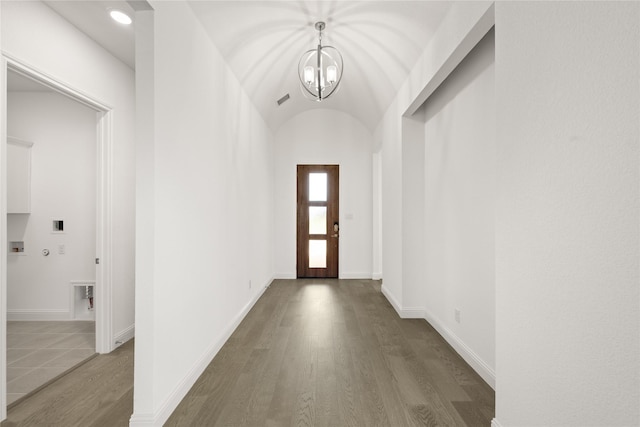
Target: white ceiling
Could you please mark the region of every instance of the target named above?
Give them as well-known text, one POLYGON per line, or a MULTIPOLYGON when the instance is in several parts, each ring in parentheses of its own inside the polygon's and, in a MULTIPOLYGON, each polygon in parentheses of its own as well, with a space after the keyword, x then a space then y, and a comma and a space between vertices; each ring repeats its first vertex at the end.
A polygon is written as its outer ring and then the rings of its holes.
MULTIPOLYGON (((450 7, 451 2, 423 0, 394 1, 303 0, 253 1, 187 0, 189 4, 213 41, 270 127, 275 130, 292 117, 303 111, 315 108, 328 108, 340 110, 357 118, 370 129, 374 129, 450 7), (317 32, 314 28, 314 23, 321 20, 327 23, 322 44, 332 45, 342 52, 344 60, 344 75, 339 91, 320 103, 305 99, 300 90, 297 74, 297 64, 302 53, 317 46, 317 32), (275 102, 288 92, 291 98, 280 106, 275 102)), ((131 12, 131 7, 123 1, 86 0, 82 1, 45 1, 44 2, 128 65, 134 68, 134 26, 124 27, 111 21, 106 12, 111 8, 120 8, 131 12)))
POLYGON ((95 0, 42 0, 45 4, 62 16, 116 57, 133 69, 135 65, 135 32, 134 25, 125 26, 114 21, 109 16, 109 10, 116 9, 125 12, 130 16, 134 18, 134 12, 130 5, 124 0, 117 1, 95 0))

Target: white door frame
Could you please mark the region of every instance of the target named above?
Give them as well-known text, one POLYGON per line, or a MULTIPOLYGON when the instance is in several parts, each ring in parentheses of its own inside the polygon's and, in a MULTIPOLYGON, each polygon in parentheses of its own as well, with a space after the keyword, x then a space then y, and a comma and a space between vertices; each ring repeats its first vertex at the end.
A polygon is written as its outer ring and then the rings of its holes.
POLYGON ((0 153, 0 216, 0 348, 4 349, 0 353, 0 420, 5 420, 7 403, 6 392, 6 336, 7 314, 7 216, 6 155, 7 133, 7 92, 6 79, 8 71, 15 72, 32 79, 96 111, 96 131, 97 135, 96 162, 96 256, 99 260, 96 271, 95 301, 96 325, 96 352, 101 353, 110 353, 114 348, 112 326, 112 207, 112 161, 113 155, 112 108, 105 104, 7 55, 3 53, 0 64, 0 112, 0 153))

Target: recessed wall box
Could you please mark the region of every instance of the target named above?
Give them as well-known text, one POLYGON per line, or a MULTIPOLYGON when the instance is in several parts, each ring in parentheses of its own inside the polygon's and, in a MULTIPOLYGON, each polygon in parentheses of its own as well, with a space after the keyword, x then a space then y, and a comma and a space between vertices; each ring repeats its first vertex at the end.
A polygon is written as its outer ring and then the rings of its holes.
POLYGON ((22 241, 12 241, 10 242, 9 243, 9 253, 15 255, 24 255, 24 242, 22 241))
POLYGON ((56 219, 52 220, 52 233, 64 233, 64 220, 60 219, 56 219))

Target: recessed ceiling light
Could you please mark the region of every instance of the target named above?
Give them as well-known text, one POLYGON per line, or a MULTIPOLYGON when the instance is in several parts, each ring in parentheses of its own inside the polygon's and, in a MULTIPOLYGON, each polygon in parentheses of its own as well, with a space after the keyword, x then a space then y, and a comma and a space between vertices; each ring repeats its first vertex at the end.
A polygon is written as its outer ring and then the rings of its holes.
POLYGON ((117 10, 111 10, 110 13, 111 18, 115 20, 117 22, 124 25, 129 25, 132 23, 132 19, 125 13, 121 11, 117 10))

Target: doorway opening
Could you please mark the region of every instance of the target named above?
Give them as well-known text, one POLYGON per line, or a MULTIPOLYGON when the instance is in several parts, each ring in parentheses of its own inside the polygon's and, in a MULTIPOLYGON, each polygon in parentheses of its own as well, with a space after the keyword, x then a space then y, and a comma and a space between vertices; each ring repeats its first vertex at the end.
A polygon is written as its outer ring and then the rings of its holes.
MULTIPOLYGON (((84 169, 91 172, 90 179, 77 178, 93 198, 86 210, 91 216, 81 233, 92 235, 81 244, 71 241, 71 232, 81 222, 73 219, 75 206, 71 206, 68 215, 59 210, 40 222, 43 228, 37 232, 42 236, 46 234, 51 241, 45 246, 42 242, 32 245, 29 238, 16 238, 29 226, 30 206, 11 213, 10 181, 16 176, 9 176, 8 165, 16 166, 10 157, 16 145, 31 149, 38 141, 17 142, 13 137, 6 115, 1 118, 0 151, 0 181, 8 184, 0 186, 0 234, 0 340, 4 348, 8 347, 7 320, 37 322, 50 319, 58 323, 50 332, 50 340, 67 339, 58 345, 52 342, 46 353, 79 353, 68 355, 82 358, 81 351, 63 351, 75 346, 92 353, 107 353, 113 350, 111 300, 112 289, 110 263, 112 250, 111 231, 111 165, 112 159, 111 108, 11 58, 2 56, 0 66, 0 74, 5 82, 8 77, 25 85, 24 91, 44 91, 53 94, 85 111, 90 121, 89 126, 91 150, 91 158, 78 158, 77 162, 85 162, 84 169), (63 284, 64 292, 54 297, 65 301, 61 306, 49 309, 36 308, 22 311, 17 307, 8 310, 8 257, 14 265, 20 255, 39 261, 57 259, 64 262, 71 259, 72 251, 81 251, 84 258, 84 272, 63 284), (11 215, 11 230, 7 227, 11 215), (62 334, 81 334, 73 337, 62 334), (75 330, 74 323, 81 328, 75 330)), ((11 402, 7 395, 7 384, 17 372, 7 372, 8 360, 15 361, 20 350, 9 355, 3 351, 0 355, 0 417, 5 419, 7 403, 11 402)), ((66 163, 57 158, 60 167, 49 170, 48 174, 55 175, 69 174, 71 168, 62 166, 66 163)), ((2 84, 0 94, 2 104, 9 107, 7 89, 15 89, 2 84)), ((57 157, 64 154, 55 150, 50 155, 55 162, 57 157)), ((30 179, 33 171, 28 170, 22 177, 30 179)), ((60 360, 51 364, 69 363, 60 360)), ((24 323, 18 327, 34 326, 24 323)), ((45 269, 49 267, 38 266, 33 268, 45 269)), ((22 347, 35 345, 22 343, 22 347)), ((22 155, 20 159, 31 157, 22 155)), ((34 298, 43 297, 36 294, 34 298)))
POLYGON ((96 114, 94 110, 39 83, 10 70, 7 75, 7 236, 9 243, 7 262, 7 403, 11 405, 95 354, 95 313, 92 302, 95 279, 96 215, 95 165, 96 153, 96 114))
POLYGON ((297 278, 338 278, 339 242, 339 165, 297 165, 297 278))

